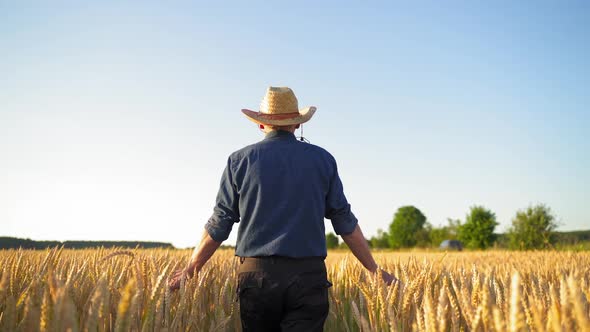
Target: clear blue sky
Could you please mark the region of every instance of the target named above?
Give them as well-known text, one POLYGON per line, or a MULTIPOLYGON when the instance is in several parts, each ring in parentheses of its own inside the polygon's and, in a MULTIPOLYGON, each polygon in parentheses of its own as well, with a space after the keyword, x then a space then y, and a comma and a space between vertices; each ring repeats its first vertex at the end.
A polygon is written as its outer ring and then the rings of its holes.
MULTIPOLYGON (((310 141, 327 149, 336 157, 348 198, 368 237, 388 226, 397 207, 411 203, 421 209, 433 225, 443 225, 447 218, 464 218, 470 206, 479 203, 496 212, 500 231, 506 231, 516 211, 531 204, 546 203, 556 212, 562 230, 589 229, 590 165, 590 4, 585 1, 423 2, 399 3, 319 2, 315 1, 277 2, 247 1, 219 4, 185 2, 67 1, 0 1, 0 235, 59 240, 87 239, 167 241, 181 247, 195 245, 212 210, 219 180, 228 154, 263 137, 240 112, 241 108, 256 109, 268 85, 292 86, 302 106, 315 105, 319 109, 304 131, 310 141)), ((228 242, 235 242, 236 227, 228 242)))

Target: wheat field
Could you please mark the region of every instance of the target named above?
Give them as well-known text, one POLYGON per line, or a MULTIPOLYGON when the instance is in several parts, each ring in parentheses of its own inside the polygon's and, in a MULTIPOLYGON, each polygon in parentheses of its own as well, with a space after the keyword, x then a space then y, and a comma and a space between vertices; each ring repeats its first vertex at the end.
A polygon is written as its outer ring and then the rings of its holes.
MULTIPOLYGON (((436 252, 375 253, 378 263, 399 277, 403 283, 387 288, 380 280, 365 272, 349 252, 330 252, 326 261, 332 286, 330 290, 330 312, 325 325, 325 331, 590 331, 590 253, 558 252, 487 252, 442 253, 436 252)), ((174 270, 185 265, 191 252, 179 250, 65 250, 57 248, 43 251, 9 250, 0 252, 0 331, 240 331, 239 306, 236 300, 236 273, 238 262, 233 256, 233 251, 221 250, 216 253, 197 277, 186 282, 179 291, 170 293, 165 286, 167 276, 174 270)))

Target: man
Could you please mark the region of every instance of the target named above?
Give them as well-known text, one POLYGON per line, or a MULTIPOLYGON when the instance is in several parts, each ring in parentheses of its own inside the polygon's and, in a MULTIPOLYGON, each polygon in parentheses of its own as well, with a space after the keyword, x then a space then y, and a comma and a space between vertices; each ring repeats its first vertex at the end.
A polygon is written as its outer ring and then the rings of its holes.
POLYGON ((199 247, 195 249, 187 268, 175 272, 168 285, 172 289, 178 288, 181 278, 195 276, 229 234, 234 223, 239 223, 235 255, 240 257, 238 288, 243 331, 322 331, 328 312, 328 289, 331 285, 327 278, 324 260, 327 255, 324 218, 330 219, 336 233, 340 235, 363 266, 373 273, 379 273, 387 285, 397 280, 379 267, 375 262, 356 219, 345 197, 334 158, 322 148, 296 140, 293 132, 316 112, 316 107, 308 107, 300 111, 293 91, 285 87, 269 87, 261 105, 260 112, 241 110, 249 119, 255 122, 266 135, 264 140, 235 152, 229 157, 221 182, 213 214, 206 225, 199 247))

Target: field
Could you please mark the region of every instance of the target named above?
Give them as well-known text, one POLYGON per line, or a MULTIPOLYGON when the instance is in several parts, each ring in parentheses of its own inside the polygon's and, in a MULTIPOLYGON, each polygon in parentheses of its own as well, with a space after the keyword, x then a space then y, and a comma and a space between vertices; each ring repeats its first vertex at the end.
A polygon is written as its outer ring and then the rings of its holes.
MULTIPOLYGON (((345 252, 331 252, 327 260, 329 278, 332 282, 330 314, 324 328, 328 331, 590 331, 590 252, 512 252, 490 251, 462 253, 376 253, 376 258, 382 267, 396 274, 402 281, 401 285, 387 287, 364 271, 352 256, 345 252)), ((53 250, 42 251, 0 251, 0 331, 162 331, 239 331, 239 310, 235 292, 237 261, 230 250, 218 251, 197 278, 188 281, 179 292, 169 293, 165 286, 167 276, 175 269, 185 264, 190 252, 173 250, 53 250)))

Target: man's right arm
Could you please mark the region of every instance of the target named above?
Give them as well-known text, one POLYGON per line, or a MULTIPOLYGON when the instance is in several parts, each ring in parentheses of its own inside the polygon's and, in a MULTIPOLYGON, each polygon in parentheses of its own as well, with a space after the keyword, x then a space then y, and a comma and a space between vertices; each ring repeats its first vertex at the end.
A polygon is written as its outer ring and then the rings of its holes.
POLYGON ((234 185, 231 169, 231 158, 228 158, 227 164, 222 176, 213 214, 206 224, 204 233, 202 237, 199 245, 194 251, 190 259, 187 267, 178 270, 173 273, 169 282, 169 288, 172 290, 178 289, 180 285, 180 280, 184 277, 192 277, 197 274, 221 244, 221 243, 227 239, 231 231, 233 224, 240 221, 238 206, 239 196, 234 185))
POLYGON ((174 272, 169 281, 168 285, 171 290, 179 289, 182 278, 191 278, 201 270, 204 265, 219 247, 221 243, 214 240, 209 234, 207 230, 205 230, 201 239, 199 246, 195 248, 186 268, 180 269, 174 272))

